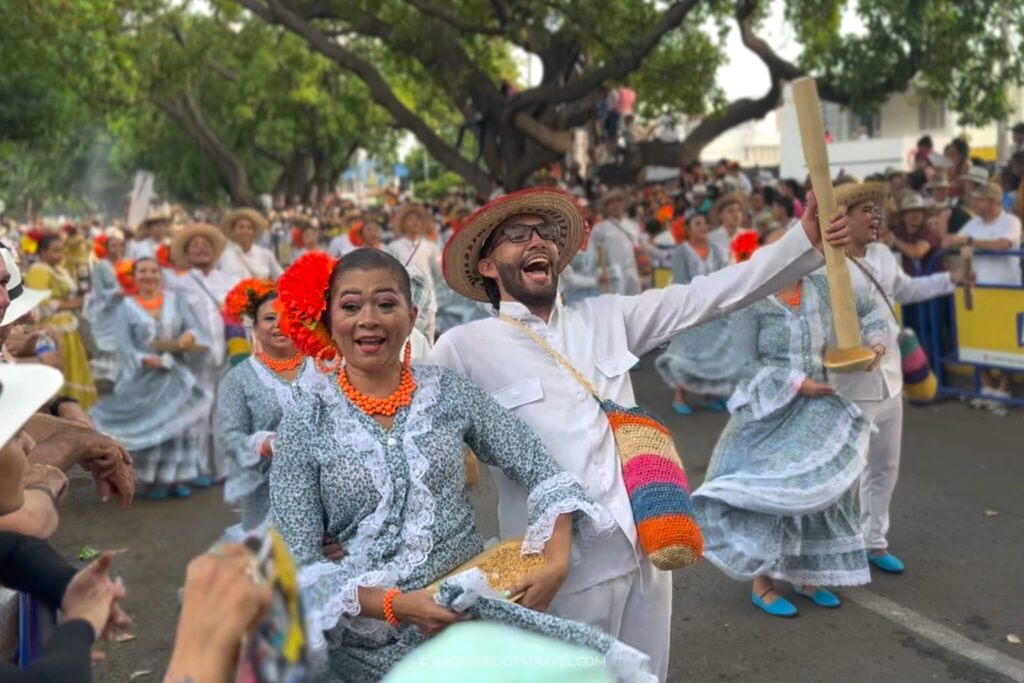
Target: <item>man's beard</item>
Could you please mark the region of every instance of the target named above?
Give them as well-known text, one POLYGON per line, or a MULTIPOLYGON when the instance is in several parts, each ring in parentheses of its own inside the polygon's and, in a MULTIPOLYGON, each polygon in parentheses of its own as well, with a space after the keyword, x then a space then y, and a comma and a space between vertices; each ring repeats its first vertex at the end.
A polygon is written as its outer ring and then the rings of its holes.
POLYGON ((522 268, 520 264, 497 263, 498 277, 506 293, 514 299, 529 308, 550 306, 554 304, 558 291, 558 275, 554 270, 557 264, 552 262, 552 273, 548 284, 541 288, 533 287, 524 280, 522 268))

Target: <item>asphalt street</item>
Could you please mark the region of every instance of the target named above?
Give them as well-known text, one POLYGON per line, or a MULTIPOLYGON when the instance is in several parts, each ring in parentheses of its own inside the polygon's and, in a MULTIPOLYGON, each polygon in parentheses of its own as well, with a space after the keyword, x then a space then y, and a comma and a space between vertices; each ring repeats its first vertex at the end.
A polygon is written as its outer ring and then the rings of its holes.
MULTIPOLYGON (((1024 636, 1024 411, 1016 410, 1003 419, 954 402, 935 407, 906 409, 902 471, 892 510, 891 546, 908 567, 903 577, 876 574, 870 586, 837 592, 844 601, 839 610, 824 610, 798 597, 799 616, 789 621, 768 616, 749 604, 750 585, 729 580, 707 561, 674 574, 671 681, 765 681, 896 682, 966 681, 972 683, 1024 682, 1024 645, 1010 643, 1008 635, 1024 636)), ((94 668, 97 682, 160 682, 173 644, 180 588, 188 559, 208 547, 238 517, 221 499, 221 488, 200 492, 190 501, 137 502, 126 512, 95 500, 89 479, 75 476, 54 543, 71 558, 83 546, 119 550, 115 568, 129 586, 125 607, 136 619, 135 640, 105 645, 105 658, 94 668)), ((639 402, 669 420, 693 486, 698 485, 728 414, 697 412, 685 418, 670 413, 670 395, 647 362, 633 377, 639 402)), ((480 483, 471 489, 481 533, 496 534, 493 487, 485 471, 480 483)))

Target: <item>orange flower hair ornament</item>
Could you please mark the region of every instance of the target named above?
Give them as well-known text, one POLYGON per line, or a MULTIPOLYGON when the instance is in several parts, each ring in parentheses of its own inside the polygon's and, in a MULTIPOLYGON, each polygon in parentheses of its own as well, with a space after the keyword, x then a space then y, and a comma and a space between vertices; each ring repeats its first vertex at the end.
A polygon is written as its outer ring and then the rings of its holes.
POLYGON ((256 316, 257 308, 260 301, 266 294, 274 290, 275 286, 270 280, 263 280, 255 278, 246 278, 237 283, 226 295, 223 310, 224 315, 229 322, 237 324, 254 323, 256 316))
POLYGON ((93 247, 93 254, 95 258, 100 260, 106 258, 107 254, 107 235, 101 233, 94 238, 93 247))
POLYGON ((115 276, 121 288, 126 295, 133 295, 137 293, 137 288, 133 274, 133 269, 134 261, 130 259, 124 259, 115 264, 115 276))
POLYGON ((731 241, 730 246, 731 251, 736 262, 741 262, 749 259, 753 253, 759 246, 759 236, 757 231, 748 229, 738 231, 731 241))
POLYGON ((337 260, 320 251, 312 251, 301 255, 280 277, 277 284, 278 295, 277 306, 280 313, 279 326, 303 354, 325 361, 340 358, 337 348, 321 318, 328 305, 327 300, 331 273, 337 260))
POLYGON ((170 253, 170 246, 166 243, 160 243, 155 250, 155 258, 162 269, 174 269, 174 265, 171 260, 170 253))

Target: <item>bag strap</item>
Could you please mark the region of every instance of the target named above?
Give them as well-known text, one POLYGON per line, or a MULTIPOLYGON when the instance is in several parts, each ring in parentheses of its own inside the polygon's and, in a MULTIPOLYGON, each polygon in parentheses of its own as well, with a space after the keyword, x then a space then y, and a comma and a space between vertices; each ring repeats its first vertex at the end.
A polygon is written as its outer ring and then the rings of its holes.
POLYGON ((535 342, 551 355, 592 395, 599 401, 603 400, 601 396, 591 382, 584 377, 569 361, 527 326, 503 313, 498 316, 500 320, 520 329, 530 337, 535 342))
POLYGON ((881 295, 886 304, 897 323, 899 325, 900 321, 893 306, 881 285, 878 281, 869 271, 866 267, 854 258, 847 254, 847 258, 865 275, 881 295))

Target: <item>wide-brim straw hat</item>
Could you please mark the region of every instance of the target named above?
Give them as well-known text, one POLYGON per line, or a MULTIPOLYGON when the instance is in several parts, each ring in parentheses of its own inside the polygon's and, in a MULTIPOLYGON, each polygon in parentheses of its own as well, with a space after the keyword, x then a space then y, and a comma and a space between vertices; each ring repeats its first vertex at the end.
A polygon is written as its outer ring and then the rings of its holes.
POLYGON ((219 259, 225 248, 227 239, 222 231, 209 224, 201 223, 193 223, 176 232, 171 241, 171 258, 174 264, 180 268, 188 267, 185 255, 188 243, 195 237, 204 235, 210 242, 214 251, 214 261, 219 259))
POLYGON ((1003 196, 1003 191, 1001 186, 997 183, 991 182, 987 182, 987 183, 979 185, 971 192, 972 196, 986 199, 997 200, 1001 200, 1003 196))
POLYGON ((972 182, 976 185, 980 186, 988 184, 990 179, 990 175, 987 169, 979 165, 972 165, 966 173, 958 177, 961 179, 972 182))
POLYGON ((922 197, 915 192, 904 193, 900 201, 899 210, 901 213, 916 210, 927 211, 929 208, 922 197))
POLYGON ((538 215, 550 221, 559 228, 556 244, 559 251, 558 274, 566 267, 583 244, 587 230, 580 205, 568 192, 553 187, 534 187, 497 197, 474 212, 450 238, 444 248, 442 267, 445 280, 452 289, 469 298, 483 302, 489 302, 482 275, 478 271, 481 250, 495 228, 512 216, 527 214, 538 215))
POLYGON ((842 204, 848 207, 866 200, 871 200, 875 205, 880 207, 889 193, 889 182, 877 181, 855 183, 847 183, 836 186, 834 190, 834 197, 836 205, 842 204))
POLYGON ((625 191, 621 188, 613 188, 601 196, 601 197, 598 203, 598 210, 603 213, 604 213, 608 204, 614 200, 620 200, 624 202, 628 201, 625 191))
POLYGON ((738 203, 742 212, 746 212, 748 205, 748 199, 746 195, 739 191, 735 191, 724 194, 714 201, 709 214, 712 224, 719 224, 719 213, 722 208, 731 203, 738 203))
POLYGON ((250 208, 241 208, 230 211, 223 219, 220 224, 221 231, 226 235, 230 235, 230 229, 237 221, 244 218, 250 220, 254 227, 255 233, 255 237, 259 238, 268 226, 266 218, 259 212, 250 208))
POLYGON ((163 221, 170 222, 172 216, 170 209, 167 205, 160 205, 162 206, 150 208, 140 226, 145 226, 149 223, 159 221, 163 221))
POLYGON ((51 296, 50 291, 25 287, 20 271, 13 253, 5 248, 0 248, 0 258, 2 258, 9 275, 9 279, 6 288, 10 302, 0 322, 0 326, 5 326, 13 323, 31 311, 42 302, 51 296))
POLYGON ((38 408, 55 395, 64 382, 62 373, 56 369, 40 364, 10 364, 0 364, 0 448, 14 437, 38 408))
POLYGON ((418 215, 424 231, 429 230, 433 225, 433 216, 422 204, 414 203, 406 203, 397 208, 393 214, 391 222, 391 226, 393 230, 400 234, 404 222, 409 215, 418 215))

